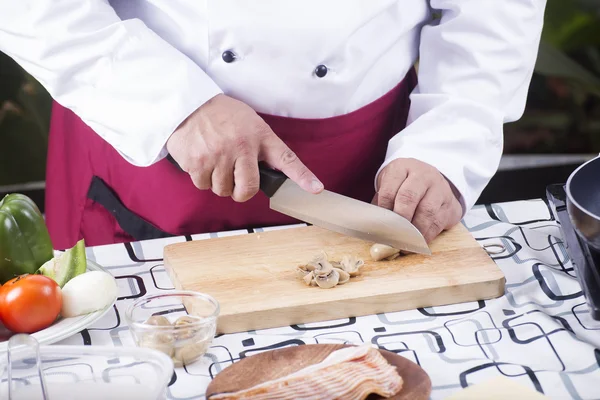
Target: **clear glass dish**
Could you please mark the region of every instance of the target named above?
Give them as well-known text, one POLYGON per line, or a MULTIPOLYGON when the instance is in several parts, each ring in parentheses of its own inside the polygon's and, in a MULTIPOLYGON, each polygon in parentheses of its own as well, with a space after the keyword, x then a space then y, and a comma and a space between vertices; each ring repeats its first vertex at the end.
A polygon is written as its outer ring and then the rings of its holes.
POLYGON ((170 358, 159 352, 148 349, 120 347, 41 345, 31 335, 17 334, 9 340, 7 352, 0 358, 0 399, 19 400, 41 399, 46 400, 78 399, 95 400, 105 399, 152 400, 166 399, 168 385, 173 375, 173 364, 170 358))
POLYGON ((214 298, 209 295, 200 292, 174 290, 164 294, 151 295, 145 296, 132 303, 125 312, 125 318, 136 343, 140 347, 151 348, 162 352, 170 357, 176 367, 191 364, 203 356, 211 345, 216 333, 217 322, 220 311, 220 305, 214 298))

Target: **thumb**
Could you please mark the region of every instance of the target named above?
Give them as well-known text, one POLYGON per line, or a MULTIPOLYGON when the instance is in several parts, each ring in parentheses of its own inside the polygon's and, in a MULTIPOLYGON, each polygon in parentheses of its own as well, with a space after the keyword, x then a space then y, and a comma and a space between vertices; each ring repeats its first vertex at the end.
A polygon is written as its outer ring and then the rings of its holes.
POLYGON ((292 150, 279 138, 274 133, 262 142, 260 158, 274 168, 284 173, 287 177, 293 181, 306 191, 315 194, 319 193, 324 189, 324 185, 320 181, 302 162, 292 150))

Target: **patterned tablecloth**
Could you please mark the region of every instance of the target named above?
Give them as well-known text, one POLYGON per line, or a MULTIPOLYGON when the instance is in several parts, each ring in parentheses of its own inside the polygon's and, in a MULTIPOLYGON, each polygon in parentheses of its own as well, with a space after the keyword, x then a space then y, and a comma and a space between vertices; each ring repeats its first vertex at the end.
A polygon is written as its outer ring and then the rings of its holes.
MULTIPOLYGON (((281 328, 218 336, 204 359, 184 368, 178 368, 168 391, 169 399, 202 399, 207 385, 217 373, 239 359, 268 349, 314 343, 360 343, 369 342, 413 360, 428 372, 433 384, 431 399, 442 399, 464 387, 501 374, 556 399, 600 399, 600 323, 591 319, 580 287, 561 239, 560 231, 544 201, 533 200, 474 207, 462 221, 481 244, 503 243, 507 251, 492 256, 507 276, 506 294, 498 299, 448 306, 427 308, 281 328)), ((113 310, 88 329, 59 343, 119 346, 134 346, 133 338, 121 316, 131 301, 143 295, 174 289, 162 263, 163 247, 167 244, 187 240, 196 240, 227 235, 246 234, 246 230, 222 233, 199 235, 89 248, 88 256, 114 274, 119 284, 120 296, 113 310)))

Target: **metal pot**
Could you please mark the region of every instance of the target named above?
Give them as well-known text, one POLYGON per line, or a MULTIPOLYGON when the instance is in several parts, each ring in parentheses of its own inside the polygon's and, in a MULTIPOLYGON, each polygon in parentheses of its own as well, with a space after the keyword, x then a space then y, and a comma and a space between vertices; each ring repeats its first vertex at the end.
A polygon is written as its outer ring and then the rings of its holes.
POLYGON ((565 189, 567 196, 567 210, 575 230, 582 239, 590 246, 596 250, 600 251, 600 156, 586 162, 573 171, 567 181, 565 189))
POLYGON ((565 185, 567 212, 572 226, 581 244, 582 258, 577 261, 573 260, 575 269, 590 311, 592 318, 600 321, 600 156, 584 163, 572 172, 565 185))

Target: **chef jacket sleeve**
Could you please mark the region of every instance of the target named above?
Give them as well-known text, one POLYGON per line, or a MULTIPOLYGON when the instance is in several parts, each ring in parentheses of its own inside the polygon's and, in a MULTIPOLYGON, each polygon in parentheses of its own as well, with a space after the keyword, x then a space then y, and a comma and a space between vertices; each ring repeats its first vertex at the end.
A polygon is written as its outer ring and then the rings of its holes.
POLYGON ((377 174, 392 161, 398 158, 415 158, 436 167, 454 186, 459 193, 464 215, 474 204, 498 168, 503 148, 503 124, 519 119, 524 111, 528 89, 536 60, 543 23, 545 0, 431 0, 430 6, 442 14, 437 24, 424 26, 421 32, 418 84, 412 94, 407 127, 389 141, 385 160, 377 174))
POLYGON ((41 83, 56 101, 74 112, 131 163, 140 166, 147 166, 166 156, 165 144, 168 138, 179 124, 198 107, 222 91, 202 69, 183 54, 163 40, 138 19, 121 20, 110 5, 104 0, 0 0, 0 50, 12 58, 41 83))

